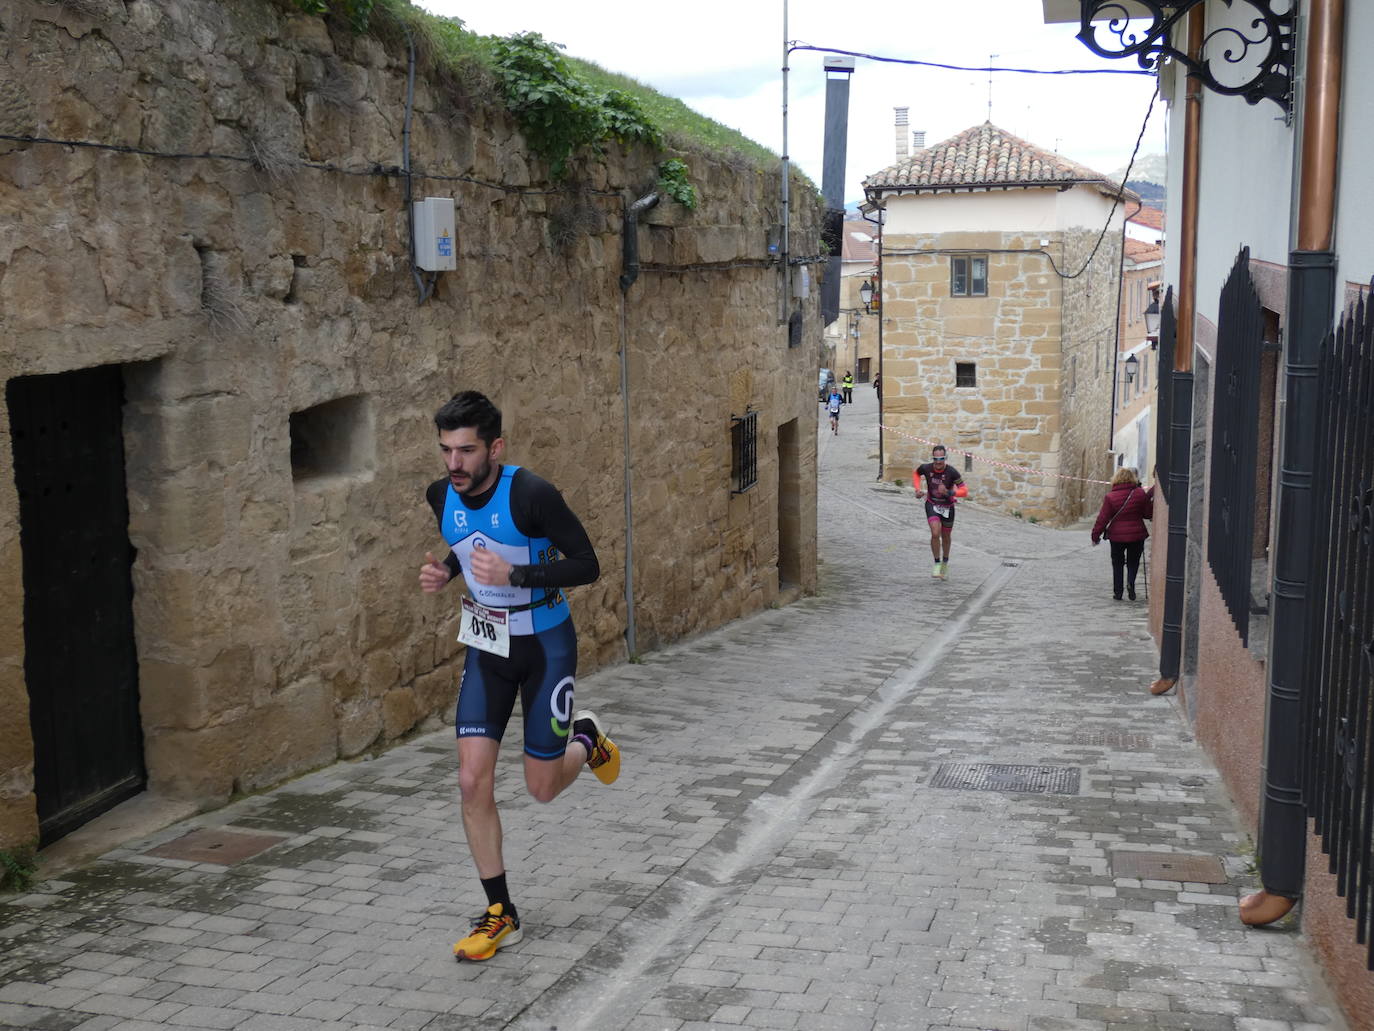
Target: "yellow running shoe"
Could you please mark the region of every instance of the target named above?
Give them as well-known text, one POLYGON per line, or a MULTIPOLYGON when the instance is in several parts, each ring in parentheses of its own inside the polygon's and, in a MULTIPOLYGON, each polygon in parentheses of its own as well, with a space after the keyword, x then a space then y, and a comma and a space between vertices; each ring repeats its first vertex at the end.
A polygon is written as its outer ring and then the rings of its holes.
POLYGON ((620 771, 620 750, 606 734, 596 715, 592 711, 582 710, 575 715, 573 727, 574 734, 583 736, 593 743, 587 762, 592 771, 602 783, 609 785, 617 779, 620 771))
POLYGON ((452 946, 456 958, 461 960, 480 961, 491 958, 499 948, 520 942, 522 934, 517 916, 505 913, 503 904, 498 902, 491 905, 475 923, 471 933, 452 946))

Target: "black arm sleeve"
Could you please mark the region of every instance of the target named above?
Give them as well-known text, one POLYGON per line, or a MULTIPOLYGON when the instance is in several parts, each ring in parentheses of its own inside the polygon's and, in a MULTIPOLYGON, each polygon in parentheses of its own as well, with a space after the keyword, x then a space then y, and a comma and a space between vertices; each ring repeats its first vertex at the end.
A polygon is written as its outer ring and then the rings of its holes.
POLYGON ((520 567, 524 572, 523 586, 561 588, 591 583, 600 576, 599 562, 592 544, 582 524, 553 485, 522 467, 515 474, 511 490, 511 511, 517 527, 529 537, 548 537, 560 554, 555 561, 520 567))
MULTIPOLYGON (((442 521, 448 483, 447 479, 442 479, 434 482, 426 489, 426 499, 435 514, 436 520, 442 535, 442 521)), ((450 570, 450 581, 461 574, 461 566, 457 557, 450 549, 441 562, 450 570)))

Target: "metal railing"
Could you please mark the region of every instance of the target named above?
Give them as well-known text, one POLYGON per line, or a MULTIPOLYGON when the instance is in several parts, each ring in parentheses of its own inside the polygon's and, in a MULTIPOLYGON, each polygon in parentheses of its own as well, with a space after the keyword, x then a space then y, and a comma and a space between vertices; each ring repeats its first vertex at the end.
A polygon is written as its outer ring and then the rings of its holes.
POLYGON ((1242 248, 1221 292, 1218 320, 1213 405, 1207 559, 1242 643, 1248 645, 1251 598, 1257 449, 1259 430, 1259 385, 1264 337, 1263 311, 1249 272, 1249 247, 1242 248))
POLYGON ((1367 294, 1342 320, 1324 344, 1318 370, 1319 396, 1323 399, 1313 488, 1314 528, 1306 677, 1302 692, 1303 798, 1336 880, 1338 894, 1347 900, 1347 913, 1356 923, 1356 941, 1368 947, 1366 964, 1374 970, 1374 770, 1371 766, 1371 721, 1374 717, 1374 305, 1367 294))

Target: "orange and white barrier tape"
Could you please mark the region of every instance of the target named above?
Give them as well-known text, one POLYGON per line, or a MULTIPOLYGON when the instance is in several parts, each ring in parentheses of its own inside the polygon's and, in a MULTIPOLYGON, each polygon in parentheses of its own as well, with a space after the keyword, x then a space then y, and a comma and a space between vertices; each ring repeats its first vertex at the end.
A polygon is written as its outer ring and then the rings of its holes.
MULTIPOLYGON (((1071 476, 1066 474, 1050 473, 1024 466, 1007 463, 985 458, 973 453, 941 444, 940 446, 945 446, 948 454, 957 454, 967 456, 978 462, 1004 469, 1033 475, 1081 482, 1110 485, 1110 481, 1097 479, 1071 476)), ((879 428, 902 437, 932 446, 940 443, 899 430, 894 427, 879 423, 879 428)))

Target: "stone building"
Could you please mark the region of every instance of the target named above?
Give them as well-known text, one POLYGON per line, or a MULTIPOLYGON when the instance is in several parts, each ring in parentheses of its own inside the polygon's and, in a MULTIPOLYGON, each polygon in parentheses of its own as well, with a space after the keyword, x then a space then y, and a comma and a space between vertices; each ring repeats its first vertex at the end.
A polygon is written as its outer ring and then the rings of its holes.
POLYGON ((1154 421, 1154 395, 1159 373, 1158 365, 1157 334, 1151 335, 1145 313, 1154 299, 1157 314, 1157 286, 1162 273, 1163 253, 1161 247, 1128 236, 1124 242, 1120 308, 1118 322, 1118 352, 1114 401, 1114 460, 1117 467, 1130 466, 1137 470, 1144 485, 1152 482, 1152 462, 1156 429, 1154 421))
MULTIPOLYGON (((779 318, 782 278, 765 242, 780 213, 780 182, 730 156, 682 152, 701 203, 692 211, 665 199, 640 217, 637 278, 622 291, 622 235, 629 204, 655 191, 664 154, 642 147, 581 156, 555 181, 493 96, 420 59, 412 103, 406 89, 411 54, 399 26, 367 35, 268 0, 58 4, 10 0, 0 21, 0 213, 0 617, 0 849, 52 839, 138 791, 206 806, 397 739, 452 709, 462 654, 454 640, 456 595, 421 596, 415 576, 426 551, 442 547, 423 489, 442 472, 431 415, 456 389, 483 388, 505 411, 509 458, 549 477, 582 517, 602 559, 601 580, 571 592, 583 672, 711 627, 814 590, 816 300, 800 302, 801 337, 779 318), (456 269, 434 275, 411 269, 406 188, 456 201, 456 269)), ((819 198, 800 179, 791 192, 797 253, 819 254, 819 198)))
POLYGON ((876 283, 877 260, 876 225, 865 221, 852 220, 844 222, 841 255, 840 317, 825 328, 823 364, 833 369, 838 380, 848 371, 852 372, 856 384, 868 384, 878 372, 877 349, 877 305, 863 302, 861 289, 865 283, 876 283))
POLYGON ((1101 489, 1083 481, 1109 477, 1112 370, 1123 214, 1116 200, 1121 187, 1107 177, 1020 139, 988 122, 911 155, 865 179, 866 202, 884 216, 882 267, 884 479, 906 479, 934 442, 945 443, 981 503, 1056 523, 1070 522, 1098 503, 1101 489))

